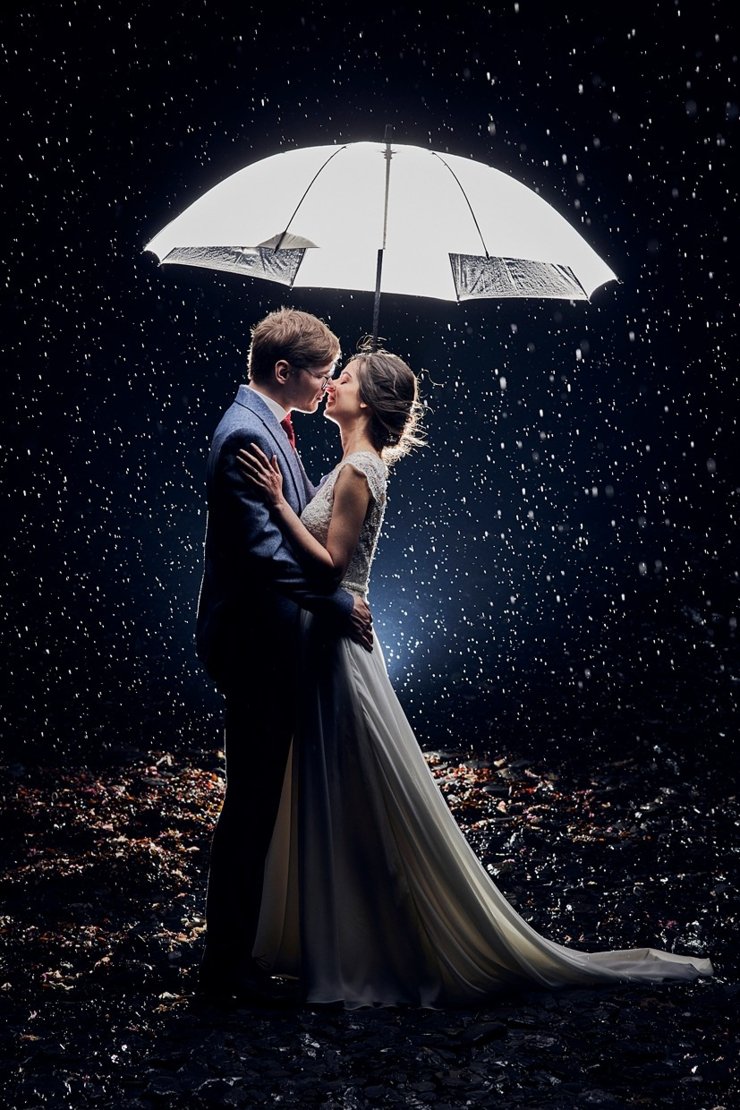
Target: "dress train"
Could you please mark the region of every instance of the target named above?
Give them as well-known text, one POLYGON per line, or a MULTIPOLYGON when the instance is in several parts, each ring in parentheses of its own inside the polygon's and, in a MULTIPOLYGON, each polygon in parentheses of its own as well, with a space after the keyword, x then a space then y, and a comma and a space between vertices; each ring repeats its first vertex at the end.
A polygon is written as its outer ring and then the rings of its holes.
POLYGON ((275 973, 299 976, 309 1002, 340 1002, 347 1006, 475 1004, 502 988, 516 985, 548 988, 636 981, 689 980, 713 975, 710 960, 647 948, 587 953, 557 944, 537 934, 506 900, 472 850, 437 786, 390 682, 378 641, 370 654, 347 639, 334 639, 315 617, 304 618, 304 698, 301 724, 286 773, 281 806, 267 863, 262 912, 254 954, 266 960, 275 973))

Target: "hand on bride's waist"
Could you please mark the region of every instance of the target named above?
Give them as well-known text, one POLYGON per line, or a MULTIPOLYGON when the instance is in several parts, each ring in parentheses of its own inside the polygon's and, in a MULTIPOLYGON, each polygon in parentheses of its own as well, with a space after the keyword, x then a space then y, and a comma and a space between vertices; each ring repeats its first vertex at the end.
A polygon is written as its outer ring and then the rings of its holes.
POLYGON ((365 598, 345 583, 344 588, 354 595, 353 608, 349 616, 349 637, 370 652, 372 651, 373 642, 372 614, 365 598))

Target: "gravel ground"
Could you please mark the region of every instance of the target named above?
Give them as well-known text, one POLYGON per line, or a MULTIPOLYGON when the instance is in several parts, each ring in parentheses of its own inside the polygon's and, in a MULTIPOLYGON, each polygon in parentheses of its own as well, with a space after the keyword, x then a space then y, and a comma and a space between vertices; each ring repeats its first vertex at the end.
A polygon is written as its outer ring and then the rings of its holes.
POLYGON ((336 1107, 593 1106, 728 1108, 740 1104, 736 1078, 738 804, 726 765, 705 751, 689 758, 668 746, 635 743, 610 761, 594 744, 573 747, 574 755, 541 752, 538 759, 509 749, 479 760, 459 750, 427 753, 429 763, 466 833, 505 893, 532 925, 555 940, 591 948, 649 945, 711 955, 718 977, 692 985, 506 994, 475 1011, 294 1009, 286 1012, 208 1006, 194 998, 194 983, 203 930, 202 912, 208 843, 223 785, 216 752, 180 759, 155 751, 100 770, 11 765, 2 769, 7 864, 2 882, 4 966, 1 977, 4 1100, 11 1107, 214 1107, 274 1105, 336 1107))

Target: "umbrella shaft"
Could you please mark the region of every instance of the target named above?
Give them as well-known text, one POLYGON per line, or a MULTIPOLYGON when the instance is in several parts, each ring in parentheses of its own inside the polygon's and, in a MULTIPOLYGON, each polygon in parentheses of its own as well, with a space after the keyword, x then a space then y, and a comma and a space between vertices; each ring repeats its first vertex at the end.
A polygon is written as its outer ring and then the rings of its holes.
POLYGON ((385 132, 385 158, 386 162, 383 229, 383 235, 382 246, 378 251, 376 274, 376 283, 373 316, 373 350, 377 349, 379 321, 380 299, 383 256, 386 245, 387 233, 389 191, 391 158, 393 153, 391 149, 391 138, 393 129, 391 125, 386 125, 385 132))

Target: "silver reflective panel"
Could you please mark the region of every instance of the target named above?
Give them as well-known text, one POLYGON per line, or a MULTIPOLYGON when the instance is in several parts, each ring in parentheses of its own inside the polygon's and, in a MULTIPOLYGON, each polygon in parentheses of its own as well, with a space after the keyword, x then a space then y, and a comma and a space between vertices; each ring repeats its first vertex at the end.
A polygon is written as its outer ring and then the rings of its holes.
POLYGON ((587 296, 570 267, 552 263, 511 258, 491 257, 450 253, 449 257, 458 300, 491 297, 523 297, 566 298, 576 300, 588 300, 587 296))
POLYGON ((287 285, 292 285, 305 254, 305 249, 275 250, 263 247, 249 248, 242 248, 223 246, 210 246, 200 247, 176 247, 162 260, 163 264, 182 264, 237 273, 267 279, 287 285))

